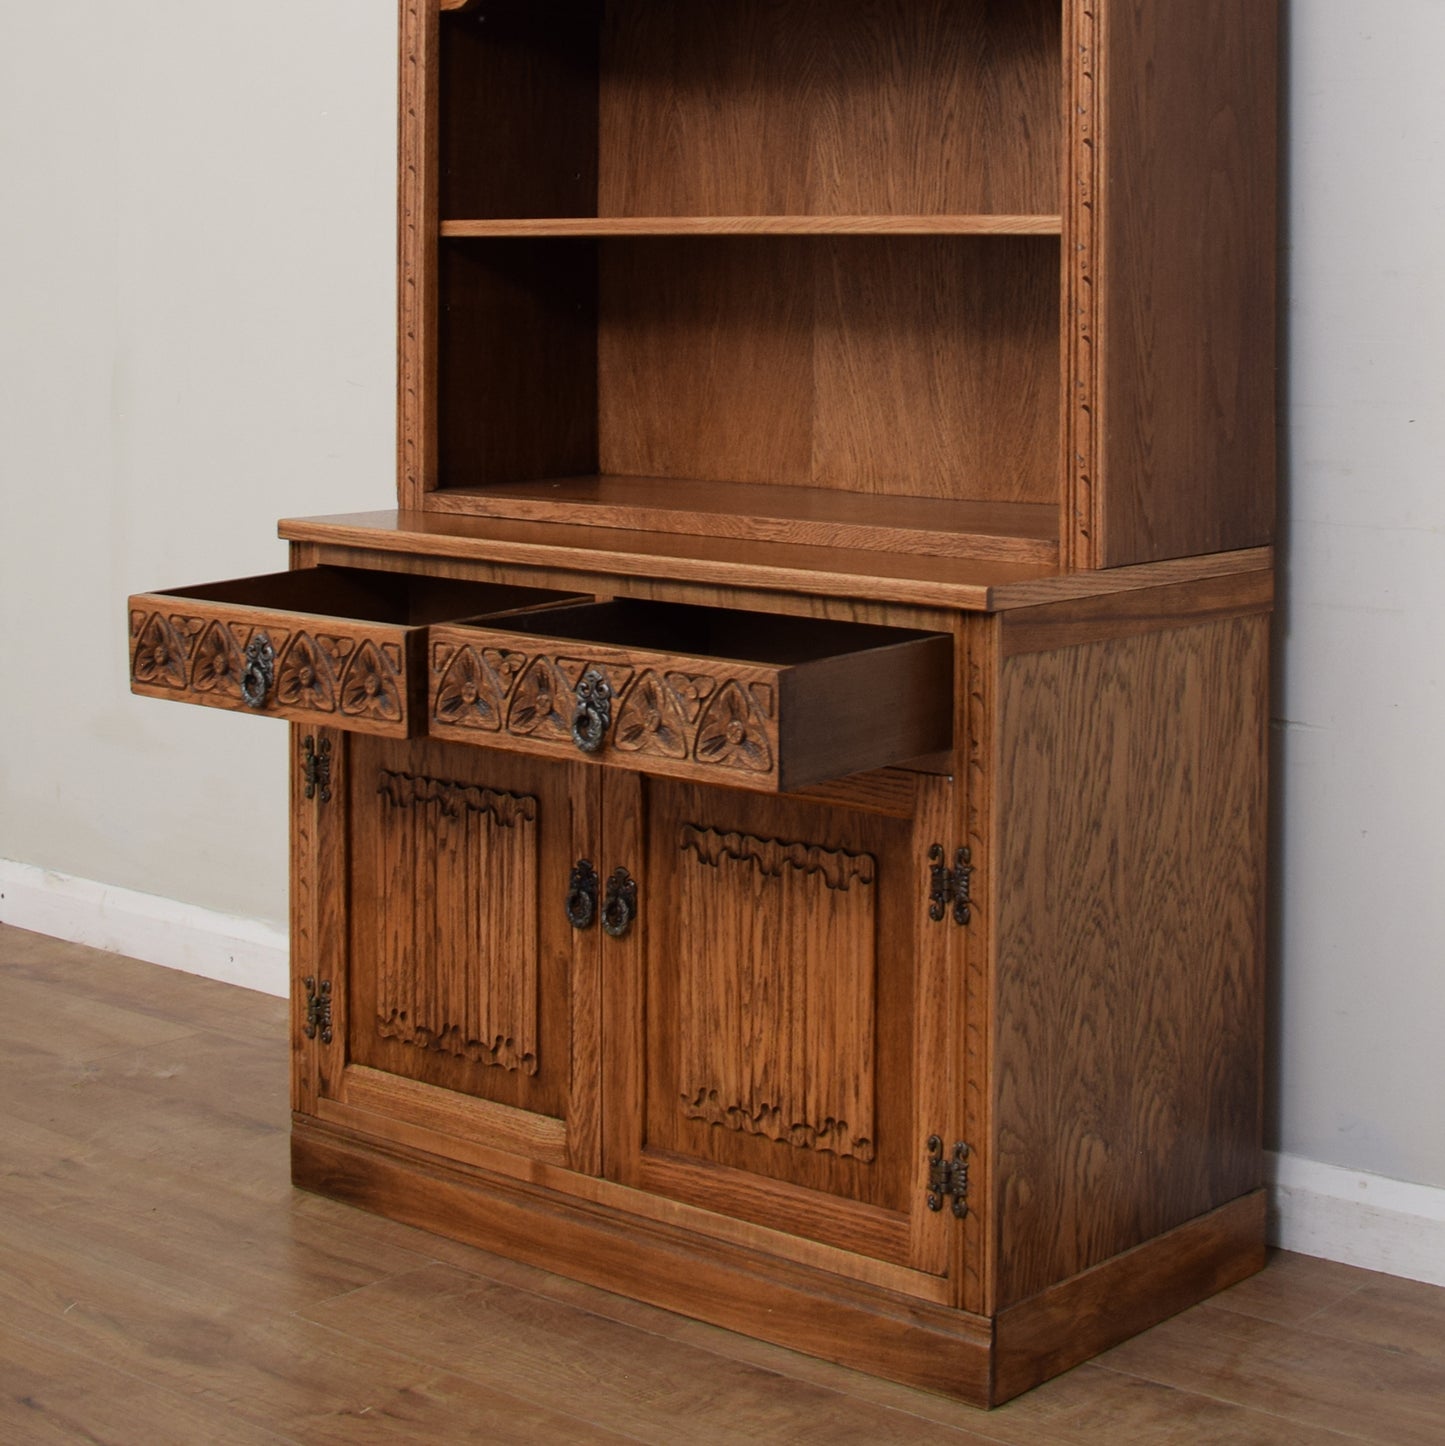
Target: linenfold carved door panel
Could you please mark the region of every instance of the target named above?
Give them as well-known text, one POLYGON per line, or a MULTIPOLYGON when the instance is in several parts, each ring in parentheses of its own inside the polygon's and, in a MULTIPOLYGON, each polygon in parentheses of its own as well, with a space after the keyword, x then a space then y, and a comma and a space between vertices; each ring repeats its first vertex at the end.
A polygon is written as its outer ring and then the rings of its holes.
POLYGON ((576 1169, 597 1168, 595 942, 582 940, 568 925, 563 909, 571 865, 585 845, 595 787, 575 767, 526 762, 484 749, 356 738, 349 742, 347 870, 349 893, 344 1045, 347 1065, 332 1098, 344 1108, 423 1127, 435 1137, 406 1136, 425 1148, 485 1163, 492 1153, 517 1154, 576 1169))
POLYGON ((949 1064, 930 1022, 945 1005, 948 958, 956 927, 929 918, 926 860, 947 815, 948 780, 900 771, 871 775, 829 790, 844 803, 773 797, 652 778, 605 780, 608 857, 638 874, 636 927, 603 951, 609 987, 607 1172, 629 1184, 766 1227, 924 1271, 943 1272, 951 1239, 941 1217, 927 1209, 926 1139, 933 1130, 949 1130, 949 1064))

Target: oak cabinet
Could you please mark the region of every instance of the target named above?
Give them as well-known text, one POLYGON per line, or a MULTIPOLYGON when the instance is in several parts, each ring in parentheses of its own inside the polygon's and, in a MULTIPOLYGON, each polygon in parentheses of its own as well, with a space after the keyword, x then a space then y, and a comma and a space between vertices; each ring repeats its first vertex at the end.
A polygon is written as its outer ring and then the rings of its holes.
POLYGON ((1273 602, 1275 5, 1258 0, 401 0, 398 509, 282 522, 292 571, 132 597, 130 664, 135 692, 286 720, 292 725, 293 1175, 299 1185, 732 1328, 985 1405, 1004 1400, 1253 1271, 1263 1262, 1262 1117, 1268 616, 1273 602))
POLYGON ((950 1064, 945 1047, 951 929, 918 905, 932 876, 928 853, 947 825, 950 779, 900 770, 864 776, 820 799, 784 798, 508 755, 497 749, 333 734, 325 735, 328 799, 298 770, 298 900, 320 902, 328 887, 347 901, 332 919, 297 917, 297 971, 326 1033, 301 1100, 322 1119, 516 1172, 541 1164, 598 1176, 657 1196, 935 1276, 946 1273, 948 1227, 916 1187, 913 1157, 933 1122, 947 1118, 950 1064))

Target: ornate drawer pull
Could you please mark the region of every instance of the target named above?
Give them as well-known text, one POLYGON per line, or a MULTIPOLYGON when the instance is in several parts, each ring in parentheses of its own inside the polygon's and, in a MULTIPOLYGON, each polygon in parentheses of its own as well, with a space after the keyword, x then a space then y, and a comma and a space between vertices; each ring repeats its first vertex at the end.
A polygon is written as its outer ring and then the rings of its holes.
POLYGON ((241 676, 240 689, 243 701, 251 708, 258 709, 264 707, 274 681, 275 650, 266 632, 257 632, 248 643, 245 653, 245 666, 241 676))
POLYGON ((577 700, 571 727, 572 737, 577 747, 585 753, 595 753, 601 748, 612 719, 611 705, 614 692, 605 677, 594 668, 584 673, 577 686, 577 700))
POLYGON ((636 916, 637 908, 637 886, 626 868, 618 867, 609 878, 602 914, 603 929, 612 938, 620 938, 628 932, 636 916))
POLYGON ((589 860, 578 860, 572 869, 564 907, 567 920, 572 927, 580 931, 591 928, 596 918, 599 879, 595 869, 589 860))

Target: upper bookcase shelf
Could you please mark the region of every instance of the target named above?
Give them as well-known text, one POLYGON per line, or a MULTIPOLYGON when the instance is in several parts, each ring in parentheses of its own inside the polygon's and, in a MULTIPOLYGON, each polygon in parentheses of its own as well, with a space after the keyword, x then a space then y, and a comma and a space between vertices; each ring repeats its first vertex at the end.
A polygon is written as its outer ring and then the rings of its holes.
POLYGON ((856 235, 1057 236, 1062 232, 1060 215, 971 215, 659 216, 456 219, 443 220, 439 231, 444 238, 768 235, 856 235))
POLYGON ((787 0, 548 0, 488 0, 487 4, 443 14, 440 80, 440 217, 449 218, 447 235, 573 234, 558 221, 594 217, 620 227, 588 234, 681 234, 704 218, 727 231, 748 230, 748 217, 773 234, 866 231, 1038 234, 1058 231, 1062 162, 1062 29, 1060 0, 787 0), (531 218, 557 228, 528 233, 457 230, 487 221, 531 218), (622 232, 623 219, 640 221, 643 232, 622 232))

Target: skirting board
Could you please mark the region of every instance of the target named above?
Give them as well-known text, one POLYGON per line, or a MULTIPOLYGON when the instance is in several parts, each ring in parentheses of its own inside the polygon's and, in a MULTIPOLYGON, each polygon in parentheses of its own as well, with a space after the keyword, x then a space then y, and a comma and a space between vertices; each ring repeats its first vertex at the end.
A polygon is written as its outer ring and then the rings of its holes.
POLYGON ((0 858, 0 923, 281 997, 289 994, 289 947, 287 931, 262 922, 229 915, 124 888, 103 884, 0 858))
MULTIPOLYGON (((11 861, 0 860, 0 922, 282 997, 288 993, 288 941, 284 929, 11 861)), ((1411 1184, 1280 1153, 1267 1156, 1271 1196, 1269 1240, 1284 1249, 1445 1286, 1445 1189, 1411 1184)))
POLYGON ((1271 1189, 1269 1241, 1283 1249, 1445 1287, 1445 1189, 1405 1182, 1283 1154, 1267 1155, 1267 1176, 1271 1189))

